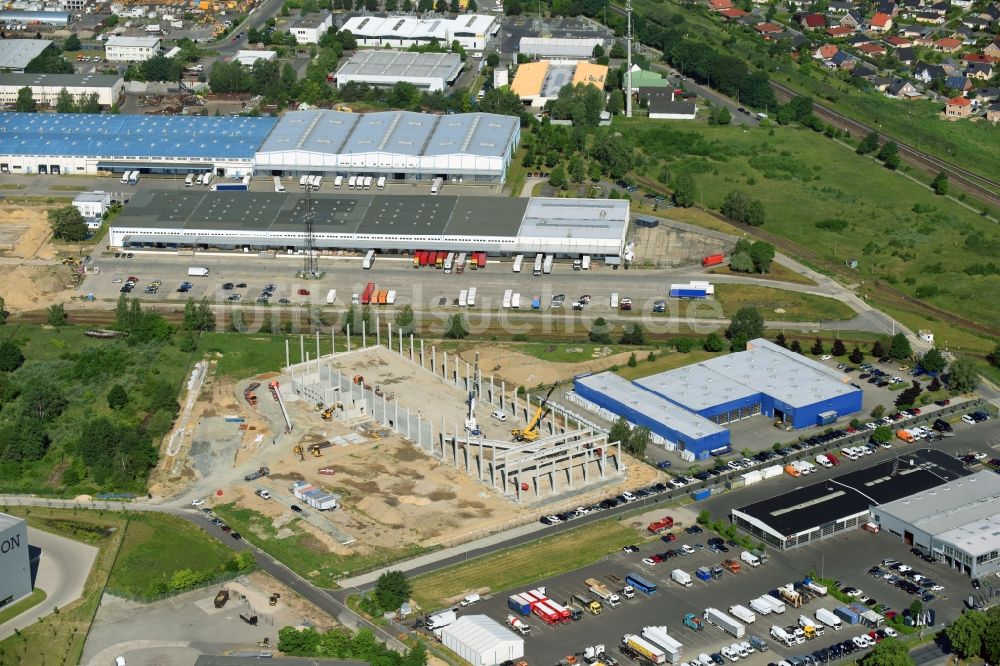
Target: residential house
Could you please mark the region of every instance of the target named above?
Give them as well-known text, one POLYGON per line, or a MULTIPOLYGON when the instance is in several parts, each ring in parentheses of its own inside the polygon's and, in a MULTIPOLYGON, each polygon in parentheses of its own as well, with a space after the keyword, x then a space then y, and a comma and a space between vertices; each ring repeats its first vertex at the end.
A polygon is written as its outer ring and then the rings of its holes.
POLYGON ((863 34, 858 34, 850 37, 846 40, 848 45, 852 46, 856 48, 866 44, 872 43, 874 40, 870 37, 863 34))
POLYGON ((992 78, 994 74, 993 64, 981 62, 974 62, 969 64, 966 73, 969 77, 981 80, 988 80, 992 78))
POLYGON ((897 98, 913 98, 921 96, 920 91, 908 81, 904 79, 897 78, 890 83, 885 90, 885 94, 890 97, 897 98))
POLYGON ((976 98, 985 102, 991 102, 1000 101, 1000 88, 996 87, 984 87, 986 88, 981 88, 975 91, 976 98))
POLYGON ((909 66, 915 62, 917 58, 915 50, 911 47, 902 47, 894 50, 892 55, 901 63, 909 66))
POLYGON ((986 19, 994 23, 1000 22, 1000 3, 994 2, 987 7, 981 16, 986 19))
POLYGON ((919 9, 921 5, 921 0, 902 0, 900 4, 903 10, 907 13, 911 13, 919 9))
POLYGON ((770 22, 763 22, 755 24, 754 28, 760 35, 766 39, 769 39, 778 34, 784 32, 784 28, 776 23, 770 22))
POLYGON ((885 92, 890 85, 893 81, 893 79, 888 77, 876 76, 871 79, 870 82, 873 88, 877 91, 881 92, 885 92))
POLYGON ((709 0, 708 4, 710 9, 714 11, 721 11, 727 9, 731 9, 733 6, 731 0, 709 0))
POLYGON ((990 29, 991 25, 990 21, 981 17, 965 14, 960 20, 964 26, 981 33, 986 32, 990 29))
POLYGON ((941 65, 935 64, 918 63, 913 70, 913 74, 914 78, 923 83, 928 84, 936 80, 942 80, 947 77, 947 73, 941 65))
POLYGON ((858 50, 862 53, 870 57, 878 57, 886 54, 886 48, 882 44, 872 43, 866 43, 858 47, 858 50))
POLYGON ((942 0, 933 4, 926 8, 926 11, 934 12, 944 17, 950 9, 951 5, 947 0, 942 0))
POLYGON ((967 77, 960 75, 950 75, 945 78, 945 88, 958 92, 965 93, 972 89, 973 87, 972 81, 967 77))
POLYGON ((832 44, 824 44, 813 52, 813 58, 821 60, 828 60, 834 56, 839 50, 837 46, 832 44))
POLYGON ((952 37, 947 37, 935 40, 933 48, 938 51, 949 53, 957 52, 960 49, 962 44, 960 40, 952 37))
POLYGON ((856 28, 848 26, 836 26, 827 29, 826 34, 832 38, 841 38, 854 33, 856 28))
POLYGON ((901 28, 899 32, 901 36, 912 39, 923 37, 927 29, 923 26, 909 25, 901 28))
POLYGON ((808 8, 812 4, 811 0, 788 0, 785 4, 792 10, 802 10, 808 8))
POLYGON ((868 63, 863 62, 856 65, 851 71, 852 77, 861 78, 869 81, 878 75, 878 73, 874 66, 868 63))
POLYGON ((799 22, 803 30, 815 30, 824 29, 826 26, 826 18, 822 14, 812 13, 803 15, 800 17, 799 22))
POLYGON ((1000 122, 1000 103, 994 103, 987 107, 986 114, 986 120, 993 123, 997 123, 1000 122))
POLYGON ((863 20, 859 12, 852 10, 847 13, 840 18, 838 25, 848 27, 854 29, 860 29, 863 23, 863 20))
POLYGON ((838 1, 829 2, 827 10, 830 14, 842 15, 851 11, 855 7, 851 3, 838 1))
POLYGON ((951 99, 947 102, 945 112, 947 117, 952 118, 965 118, 971 115, 972 111, 972 104, 971 100, 961 97, 956 97, 951 99))
POLYGON ((881 0, 875 5, 875 13, 884 13, 894 18, 898 15, 899 9, 896 3, 890 0, 881 0))
POLYGON ((960 40, 963 45, 968 46, 974 46, 978 40, 977 32, 966 26, 959 26, 950 37, 952 37, 960 40))
POLYGON ((911 40, 903 37, 895 36, 891 36, 884 40, 889 46, 896 48, 902 47, 906 47, 911 45, 911 40))
POLYGON ((965 10, 967 10, 971 8, 973 4, 973 0, 951 0, 950 3, 953 6, 965 10))
POLYGON ((857 59, 849 53, 844 51, 839 51, 831 57, 830 62, 840 69, 846 70, 850 70, 854 69, 857 63, 857 59))
POLYGON ((648 100, 648 106, 649 118, 654 119, 679 120, 694 120, 696 116, 696 100, 681 99, 674 95, 673 90, 665 89, 649 91, 648 100))
POLYGON ((983 54, 995 58, 1000 58, 1000 37, 997 37, 987 46, 983 49, 983 54))
POLYGON ((965 63, 971 63, 975 62, 993 64, 997 63, 999 59, 983 54, 967 53, 963 54, 962 58, 965 63))
POLYGON ((871 32, 876 32, 880 33, 890 31, 893 25, 892 17, 888 14, 883 12, 877 12, 872 17, 869 28, 871 32))
POLYGON ((730 9, 725 9, 718 12, 718 14, 728 21, 731 21, 747 16, 749 13, 741 9, 735 8, 730 9))
POLYGON ((945 19, 944 15, 939 14, 932 12, 923 11, 918 13, 915 18, 917 22, 930 25, 942 25, 945 23, 945 19))

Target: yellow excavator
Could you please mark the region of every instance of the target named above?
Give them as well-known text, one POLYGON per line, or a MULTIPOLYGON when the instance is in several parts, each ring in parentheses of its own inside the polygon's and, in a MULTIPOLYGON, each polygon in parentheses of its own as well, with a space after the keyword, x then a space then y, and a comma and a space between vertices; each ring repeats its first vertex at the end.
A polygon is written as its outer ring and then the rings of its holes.
POLYGON ((515 429, 511 431, 514 440, 532 442, 536 441, 540 435, 538 426, 544 415, 548 412, 547 405, 549 399, 556 387, 554 384, 549 390, 545 397, 541 402, 535 414, 524 429, 515 429))

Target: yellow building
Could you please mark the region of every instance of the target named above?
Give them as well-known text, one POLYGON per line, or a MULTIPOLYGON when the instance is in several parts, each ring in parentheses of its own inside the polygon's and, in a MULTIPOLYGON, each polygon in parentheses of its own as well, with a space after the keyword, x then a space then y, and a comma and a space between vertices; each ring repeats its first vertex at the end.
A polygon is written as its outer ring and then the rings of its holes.
POLYGON ((542 60, 537 62, 521 64, 518 68, 511 85, 511 90, 524 102, 532 106, 541 107, 548 101, 556 98, 563 87, 580 83, 592 85, 603 91, 609 67, 584 61, 550 60, 542 60))

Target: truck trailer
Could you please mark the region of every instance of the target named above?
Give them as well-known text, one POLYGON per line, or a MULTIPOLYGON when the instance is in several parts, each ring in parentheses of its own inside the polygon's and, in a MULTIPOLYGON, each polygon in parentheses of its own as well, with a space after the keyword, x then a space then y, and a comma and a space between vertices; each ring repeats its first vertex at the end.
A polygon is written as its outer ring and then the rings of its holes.
POLYGON ((187 272, 188 276, 203 277, 209 275, 209 269, 205 267, 189 267, 187 272))
POLYGON ((738 639, 742 638, 745 634, 745 626, 725 613, 713 608, 706 608, 704 615, 705 621, 721 628, 728 633, 738 639))
POLYGON ((755 622, 756 616, 751 610, 742 605, 737 604, 729 607, 729 613, 736 618, 744 622, 749 623, 755 622))
POLYGON ((839 630, 843 625, 842 621, 836 614, 825 608, 820 608, 815 611, 815 616, 818 621, 830 627, 835 630, 839 630))
POLYGON ((665 652, 641 637, 635 635, 625 634, 622 639, 623 645, 652 663, 658 665, 663 664, 667 661, 665 652))
POLYGON ((683 653, 683 645, 678 641, 667 633, 666 626, 646 626, 641 631, 641 636, 653 645, 661 648, 665 654, 666 660, 670 663, 678 663, 682 661, 683 653))
POLYGON ((757 598, 761 601, 768 604, 771 608, 772 612, 779 614, 785 613, 785 605, 779 600, 767 594, 757 598))
POLYGON ((671 572, 671 579, 683 586, 692 586, 692 581, 691 576, 682 570, 680 569, 676 569, 671 572))
POLYGON ((758 614, 763 615, 771 614, 772 610, 771 605, 758 598, 755 598, 749 602, 749 607, 758 614))

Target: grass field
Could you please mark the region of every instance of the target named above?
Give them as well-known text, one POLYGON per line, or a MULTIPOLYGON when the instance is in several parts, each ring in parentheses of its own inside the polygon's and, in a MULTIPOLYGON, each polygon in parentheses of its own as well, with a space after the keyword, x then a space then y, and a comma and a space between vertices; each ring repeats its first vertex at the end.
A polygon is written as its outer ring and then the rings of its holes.
POLYGON ((644 351, 643 349, 619 345, 570 344, 542 343, 523 343, 515 345, 516 350, 546 361, 573 363, 595 359, 594 352, 607 347, 611 349, 611 353, 615 354, 624 351, 635 351, 639 353, 644 351))
POLYGON ((630 130, 635 142, 651 155, 677 155, 662 166, 672 171, 689 171, 694 177, 699 195, 709 207, 718 209, 728 191, 743 190, 761 201, 767 214, 764 229, 811 248, 829 261, 860 260, 858 279, 880 278, 928 302, 974 320, 1000 327, 1000 310, 979 295, 1000 292, 1000 275, 966 274, 970 265, 1000 262, 1000 243, 996 239, 996 225, 950 200, 937 196, 907 179, 809 130, 786 128, 744 130, 733 127, 692 126, 677 122, 621 121, 619 127, 630 130))
POLYGON ((143 513, 132 516, 116 563, 108 582, 108 591, 129 598, 155 597, 160 594, 153 588, 157 583, 166 582, 178 571, 187 569, 196 572, 203 572, 213 577, 221 574, 226 563, 232 560, 233 551, 221 544, 194 525, 178 517, 163 514, 143 513))
MULTIPOLYGON (((767 281, 778 281, 799 284, 816 285, 815 281, 778 263, 772 263, 768 273, 755 273, 751 275, 756 279, 767 281)), ((745 276, 750 274, 734 272, 727 266, 721 266, 709 270, 708 273, 718 275, 745 276)))
POLYGON ((722 306, 726 316, 732 316, 741 306, 754 306, 760 310, 765 319, 777 319, 787 321, 820 321, 847 320, 855 318, 855 312, 848 306, 835 299, 773 288, 738 284, 717 284, 715 298, 722 306), (779 314, 776 310, 784 310, 779 314))
MULTIPOLYGON (((285 363, 285 340, 292 340, 296 355, 298 348, 298 336, 271 334, 241 334, 221 332, 203 333, 199 339, 199 350, 222 353, 222 357, 218 359, 218 374, 241 378, 265 372, 277 372, 285 363)), ((329 345, 328 337, 325 344, 329 345)))
POLYGON ((616 373, 626 379, 631 380, 703 361, 723 354, 704 351, 699 345, 689 353, 672 352, 658 352, 654 361, 647 361, 648 351, 637 351, 638 364, 634 368, 626 365, 619 368, 616 373))
POLYGON ((0 642, 0 666, 17 666, 27 664, 78 664, 91 622, 98 607, 102 591, 108 578, 123 534, 124 516, 109 512, 12 506, 0 509, 5 512, 26 518, 30 526, 91 543, 100 549, 85 586, 82 598, 75 603, 61 609, 15 635, 0 642))
POLYGON ((345 556, 329 552, 323 544, 297 526, 297 519, 284 527, 293 531, 293 536, 279 539, 270 519, 253 510, 238 508, 234 503, 214 506, 215 513, 245 538, 318 587, 335 588, 337 579, 396 561, 413 557, 429 550, 414 546, 394 551, 380 551, 354 554, 345 556))
POLYGON ((0 611, 0 625, 16 617, 22 613, 30 609, 43 602, 47 596, 44 590, 40 588, 35 588, 28 596, 0 611))
POLYGON ((527 584, 561 573, 583 567, 624 546, 639 541, 636 531, 613 521, 607 520, 559 533, 522 546, 494 553, 466 564, 457 565, 414 579, 412 597, 423 610, 437 609, 449 604, 454 599, 472 591, 486 589, 496 592, 527 584))

